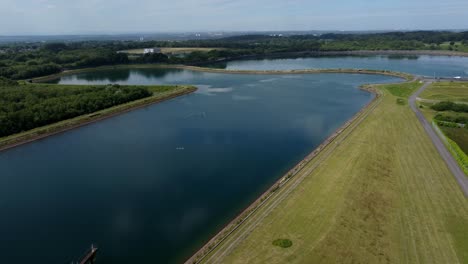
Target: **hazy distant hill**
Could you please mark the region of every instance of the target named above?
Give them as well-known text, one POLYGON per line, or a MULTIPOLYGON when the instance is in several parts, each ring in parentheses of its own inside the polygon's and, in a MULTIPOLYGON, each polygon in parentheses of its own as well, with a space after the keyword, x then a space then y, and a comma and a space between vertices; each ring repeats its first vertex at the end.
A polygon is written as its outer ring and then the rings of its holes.
MULTIPOLYGON (((147 41, 158 40, 177 41, 203 39, 208 39, 231 38, 236 39, 236 37, 244 38, 249 35, 253 37, 257 36, 260 38, 271 35, 291 36, 298 35, 311 35, 334 34, 366 34, 373 33, 396 32, 396 30, 378 31, 341 31, 337 30, 333 31, 309 30, 311 31, 249 31, 227 32, 203 32, 199 33, 195 32, 165 33, 139 33, 117 34, 92 34, 70 35, 35 35, 13 36, 0 36, 0 43, 23 42, 67 42, 90 41, 147 41)), ((463 30, 446 30, 456 32, 465 31, 463 30)), ((400 30, 397 32, 407 32, 409 31, 400 30)))

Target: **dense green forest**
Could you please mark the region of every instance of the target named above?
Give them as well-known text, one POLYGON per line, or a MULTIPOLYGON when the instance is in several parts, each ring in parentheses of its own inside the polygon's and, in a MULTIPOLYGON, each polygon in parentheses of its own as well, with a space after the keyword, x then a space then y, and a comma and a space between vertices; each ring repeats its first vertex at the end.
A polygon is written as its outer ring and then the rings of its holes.
POLYGON ((287 52, 349 51, 356 50, 439 50, 468 51, 468 32, 441 32, 420 31, 416 32, 398 32, 371 34, 335 34, 280 36, 258 35, 249 35, 206 40, 168 41, 150 41, 146 42, 136 41, 96 41, 61 43, 23 43, 5 44, 0 47, 0 76, 18 80, 53 74, 68 69, 132 63, 158 63, 189 64, 208 63, 224 59, 237 58, 247 56, 261 56, 287 52), (168 56, 164 54, 129 55, 118 51, 133 49, 146 48, 148 47, 188 47, 221 48, 206 52, 193 52, 184 56, 168 56))
POLYGON ((147 97, 152 94, 147 88, 136 86, 129 87, 116 85, 98 86, 69 86, 36 84, 20 85, 16 84, 4 79, 0 79, 0 137, 6 136, 53 123, 85 114, 91 113, 117 105, 147 97))

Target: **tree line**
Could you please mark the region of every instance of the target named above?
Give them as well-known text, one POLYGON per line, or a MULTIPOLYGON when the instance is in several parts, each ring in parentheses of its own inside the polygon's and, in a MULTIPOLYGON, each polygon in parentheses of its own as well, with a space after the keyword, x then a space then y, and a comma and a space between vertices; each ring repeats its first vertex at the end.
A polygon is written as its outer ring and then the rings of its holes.
POLYGON ((432 109, 438 111, 450 111, 457 112, 468 113, 468 104, 464 104, 456 103, 449 101, 442 101, 444 102, 439 102, 431 106, 432 109))
POLYGON ((6 136, 82 115, 91 113, 117 105, 125 103, 150 96, 152 93, 146 88, 142 86, 138 86, 132 87, 115 85, 99 86, 73 86, 51 85, 16 85, 6 84, 0 80, 0 137, 6 136))
POLYGON ((261 56, 289 52, 347 51, 358 50, 425 50, 429 49, 438 50, 447 49, 458 50, 468 50, 468 32, 449 32, 417 31, 415 32, 398 32, 367 34, 335 34, 280 36, 258 35, 247 35, 205 40, 169 41, 91 41, 64 43, 17 43, 0 46, 0 76, 12 79, 27 79, 57 73, 63 70, 108 65, 136 63, 155 63, 190 64, 216 62, 220 60, 248 56, 261 56), (193 52, 184 56, 169 56, 162 54, 129 55, 119 51, 131 49, 147 48, 148 47, 188 47, 215 48, 208 52, 193 52), (448 41, 451 45, 446 45, 448 41))

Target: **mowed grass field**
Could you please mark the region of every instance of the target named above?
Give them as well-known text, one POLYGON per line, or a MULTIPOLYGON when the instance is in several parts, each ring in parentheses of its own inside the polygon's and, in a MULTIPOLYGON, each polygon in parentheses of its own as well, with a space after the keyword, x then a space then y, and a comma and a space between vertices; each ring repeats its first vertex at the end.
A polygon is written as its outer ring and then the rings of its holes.
POLYGON ((426 89, 419 97, 423 99, 444 101, 463 102, 468 102, 468 82, 436 82, 426 89))
POLYGON ((245 223, 209 255, 204 259, 204 263, 468 263, 468 201, 408 105, 397 103, 397 98, 411 94, 392 85, 377 86, 383 93, 380 104, 351 132, 344 141, 340 141, 347 131, 342 134, 314 159, 297 175, 245 223), (293 245, 285 249, 272 243, 279 239, 289 239, 293 245), (303 175, 303 181, 292 189, 303 175))

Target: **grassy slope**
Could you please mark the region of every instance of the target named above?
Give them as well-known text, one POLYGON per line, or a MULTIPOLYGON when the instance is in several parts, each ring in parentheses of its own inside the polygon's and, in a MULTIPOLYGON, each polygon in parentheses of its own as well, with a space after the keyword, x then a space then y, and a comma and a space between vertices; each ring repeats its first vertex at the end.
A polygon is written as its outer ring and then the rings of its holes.
MULTIPOLYGON (((398 105, 395 97, 385 89, 382 103, 323 161, 317 169, 308 175, 302 183, 265 218, 255 225, 255 229, 243 240, 240 234, 256 221, 273 201, 271 201, 214 252, 209 259, 225 263, 441 263, 468 263, 468 202, 408 105, 398 105), (292 239, 293 247, 286 249, 275 247, 271 242, 279 238, 292 239), (225 258, 218 258, 239 236, 241 243, 225 258)), ((313 166, 320 156, 308 164, 304 170, 313 166)))
MULTIPOLYGON (((42 136, 59 132, 84 124, 102 119, 123 112, 146 105, 154 103, 180 95, 194 91, 196 88, 189 86, 147 86, 148 90, 152 92, 152 96, 102 110, 93 113, 80 116, 45 126, 37 128, 17 134, 1 138, 0 139, 0 150, 10 145, 13 145, 21 142, 33 140, 42 136)), ((51 86, 70 87, 70 85, 40 84, 33 84, 36 86, 45 86, 43 87, 51 86)))
POLYGON ((453 101, 464 102, 468 102, 468 82, 435 82, 423 92, 420 97, 424 99, 436 100, 453 101))
POLYGON ((466 153, 468 153, 468 129, 464 128, 463 128, 442 127, 441 128, 441 129, 445 135, 457 143, 458 146, 466 153))
POLYGON ((397 97, 406 98, 407 98, 417 90, 421 85, 422 84, 418 81, 415 81, 411 82, 395 84, 389 84, 384 87, 393 95, 397 97))

